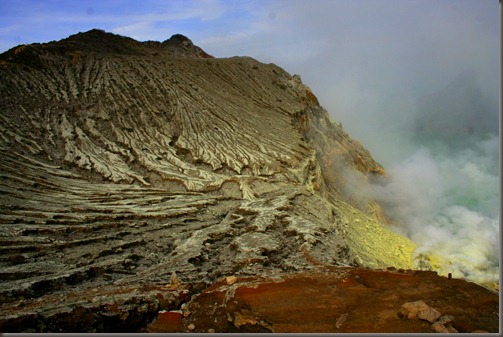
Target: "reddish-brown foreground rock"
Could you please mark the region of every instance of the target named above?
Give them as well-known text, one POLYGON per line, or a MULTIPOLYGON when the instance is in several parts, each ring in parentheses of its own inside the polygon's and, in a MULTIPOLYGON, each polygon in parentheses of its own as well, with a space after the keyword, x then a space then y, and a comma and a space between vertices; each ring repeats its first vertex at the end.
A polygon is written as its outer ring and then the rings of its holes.
POLYGON ((221 278, 207 289, 203 284, 101 286, 86 292, 78 291, 62 296, 55 292, 36 299, 29 299, 1 305, 0 332, 151 332, 155 333, 176 332, 293 332, 304 333, 401 332, 414 333, 486 331, 492 333, 499 332, 499 298, 498 293, 473 283, 457 279, 449 279, 427 271, 381 270, 347 267, 325 267, 306 272, 285 273, 281 276, 270 277, 238 276, 231 275, 221 278), (440 312, 432 319, 428 312, 440 312), (407 311, 416 309, 418 313, 409 315, 407 311))
MULTIPOLYGON (((404 303, 421 300, 446 317, 455 319, 450 325, 459 332, 473 332, 479 330, 490 332, 499 332, 499 303, 498 294, 478 285, 461 280, 441 277, 434 272, 418 271, 375 270, 356 268, 338 268, 331 270, 320 270, 309 273, 300 273, 288 275, 280 279, 238 278, 236 283, 229 285, 224 278, 194 298, 187 306, 188 318, 184 320, 185 332, 190 324, 195 332, 277 332, 281 333, 292 332, 302 333, 313 332, 324 333, 389 332, 428 333, 435 332, 435 327, 429 320, 417 318, 409 319, 401 314, 401 307, 404 303)), ((440 321, 436 325, 444 323, 440 321)))

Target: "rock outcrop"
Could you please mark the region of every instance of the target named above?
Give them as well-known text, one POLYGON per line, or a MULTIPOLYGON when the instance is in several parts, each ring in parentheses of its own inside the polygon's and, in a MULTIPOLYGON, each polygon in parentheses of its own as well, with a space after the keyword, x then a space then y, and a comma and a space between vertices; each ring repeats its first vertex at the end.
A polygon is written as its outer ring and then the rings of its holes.
POLYGON ((156 295, 147 302, 144 317, 118 310, 140 295, 120 289, 151 289, 168 284, 173 273, 195 293, 225 275, 278 275, 294 271, 306 271, 324 265, 412 268, 411 254, 414 248, 411 242, 385 228, 377 204, 361 204, 343 196, 344 178, 338 172, 342 165, 363 178, 384 173, 382 167, 327 114, 308 87, 276 65, 261 63, 248 57, 212 58, 184 36, 176 35, 164 42, 143 42, 93 29, 57 42, 19 46, 0 55, 0 171, 1 309, 0 326, 16 327, 15 321, 36 322, 22 328, 28 331, 74 331, 56 319, 75 309, 90 314, 91 306, 82 305, 73 297, 94 290, 122 293, 120 303, 113 303, 115 324, 100 324, 110 313, 100 309, 92 313, 95 323, 80 328, 87 331, 120 331, 121 318, 135 317, 134 325, 147 324, 159 310, 173 310, 156 295))
POLYGON ((183 308, 185 318, 177 327, 164 325, 160 315, 145 331, 157 332, 164 327, 164 332, 187 332, 190 324, 195 332, 232 332, 237 333, 264 332, 287 333, 427 333, 440 332, 445 333, 485 331, 498 332, 498 296, 479 286, 469 282, 441 277, 430 271, 376 270, 342 267, 332 267, 291 274, 273 278, 242 277, 230 286, 223 277, 212 286, 192 298, 188 305, 183 308), (434 304, 435 309, 427 304, 434 304))

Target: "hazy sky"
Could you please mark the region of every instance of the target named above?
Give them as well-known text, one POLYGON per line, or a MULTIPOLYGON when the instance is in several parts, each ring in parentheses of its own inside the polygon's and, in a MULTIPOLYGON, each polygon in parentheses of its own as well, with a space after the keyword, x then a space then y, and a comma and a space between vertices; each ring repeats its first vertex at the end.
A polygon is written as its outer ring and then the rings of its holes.
POLYGON ((335 120, 341 122, 350 135, 360 140, 372 151, 379 127, 364 128, 363 124, 407 122, 417 98, 440 90, 459 74, 467 70, 473 72, 483 92, 497 102, 499 98, 500 51, 499 4, 497 0, 243 0, 236 1, 226 0, 85 0, 1 0, 0 5, 0 52, 19 44, 58 40, 81 31, 97 28, 138 39, 164 41, 176 32, 186 35, 197 45, 216 57, 251 56, 263 62, 277 64, 292 74, 300 74, 305 84, 309 85, 335 120))

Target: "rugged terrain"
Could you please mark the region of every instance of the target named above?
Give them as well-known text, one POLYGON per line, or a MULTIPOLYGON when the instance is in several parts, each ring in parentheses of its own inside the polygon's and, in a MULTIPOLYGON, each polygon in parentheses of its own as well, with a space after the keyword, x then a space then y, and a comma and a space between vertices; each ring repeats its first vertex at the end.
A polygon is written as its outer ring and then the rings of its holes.
MULTIPOLYGON (((163 42, 141 42, 93 29, 56 42, 18 46, 0 55, 0 179, 1 301, 0 330, 6 332, 31 331, 140 331, 163 310, 176 310, 223 277, 282 278, 330 267, 328 275, 340 274, 341 268, 372 271, 389 267, 415 269, 412 242, 388 230, 378 204, 351 198, 351 182, 346 180, 348 170, 365 181, 384 175, 384 170, 358 142, 350 138, 329 116, 297 74, 292 76, 274 64, 264 64, 248 57, 214 58, 178 34, 163 42)), ((493 329, 498 319, 492 303, 486 317, 491 323, 476 329, 493 329)), ((479 286, 493 302, 499 296, 479 286)), ((438 282, 451 281, 438 277, 438 282)))

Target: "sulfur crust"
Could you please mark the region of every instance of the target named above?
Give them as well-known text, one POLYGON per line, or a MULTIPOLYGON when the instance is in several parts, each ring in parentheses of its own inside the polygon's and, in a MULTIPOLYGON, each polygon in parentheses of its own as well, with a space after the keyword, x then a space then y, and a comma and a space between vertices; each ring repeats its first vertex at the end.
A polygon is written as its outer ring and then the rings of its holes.
POLYGON ((416 245, 408 239, 388 229, 384 225, 369 217, 345 202, 341 201, 337 203, 339 209, 344 216, 342 220, 342 231, 348 245, 356 257, 357 262, 363 266, 373 268, 380 268, 393 267, 407 269, 416 269, 412 257, 416 245))

